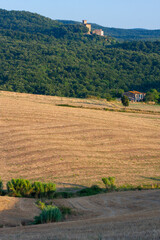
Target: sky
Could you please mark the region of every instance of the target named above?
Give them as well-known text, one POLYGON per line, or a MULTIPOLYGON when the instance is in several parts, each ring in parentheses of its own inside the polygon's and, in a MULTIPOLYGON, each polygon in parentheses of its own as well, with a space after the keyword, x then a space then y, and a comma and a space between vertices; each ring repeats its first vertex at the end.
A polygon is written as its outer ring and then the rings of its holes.
POLYGON ((23 10, 32 12, 37 13, 52 19, 56 19, 71 20, 80 21, 83 19, 87 19, 91 23, 96 23, 100 25, 108 27, 125 28, 137 28, 156 29, 160 29, 160 0, 0 0, 0 8, 8 10, 23 10))

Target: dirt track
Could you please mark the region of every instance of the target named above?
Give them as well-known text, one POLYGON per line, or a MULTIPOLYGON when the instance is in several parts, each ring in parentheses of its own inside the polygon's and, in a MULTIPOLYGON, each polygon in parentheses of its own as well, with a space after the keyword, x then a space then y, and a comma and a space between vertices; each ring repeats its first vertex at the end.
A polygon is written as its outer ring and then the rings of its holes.
POLYGON ((74 216, 67 222, 49 224, 33 226, 0 229, 0 240, 26 240, 30 239, 37 240, 37 239, 44 240, 52 240, 57 239, 61 240, 68 239, 83 239, 87 240, 94 239, 135 239, 144 239, 149 240, 153 239, 156 240, 160 239, 160 191, 151 191, 127 192, 104 194, 89 197, 61 200, 55 200, 54 203, 58 205, 63 205, 72 207, 79 215, 74 216))

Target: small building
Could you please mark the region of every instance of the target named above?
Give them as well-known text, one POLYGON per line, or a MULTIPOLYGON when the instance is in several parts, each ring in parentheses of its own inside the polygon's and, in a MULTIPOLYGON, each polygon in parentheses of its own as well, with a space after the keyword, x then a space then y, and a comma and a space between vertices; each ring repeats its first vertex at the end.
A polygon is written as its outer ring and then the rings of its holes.
POLYGON ((144 93, 136 91, 128 91, 130 92, 126 92, 122 95, 124 95, 128 97, 130 101, 133 101, 138 102, 143 101, 144 97, 145 97, 146 93, 144 93))
POLYGON ((91 32, 91 24, 89 24, 88 25, 87 20, 83 20, 82 22, 84 26, 85 25, 88 29, 88 34, 92 33, 91 32))
POLYGON ((104 31, 101 29, 96 29, 92 31, 92 34, 95 34, 100 36, 104 36, 104 31))

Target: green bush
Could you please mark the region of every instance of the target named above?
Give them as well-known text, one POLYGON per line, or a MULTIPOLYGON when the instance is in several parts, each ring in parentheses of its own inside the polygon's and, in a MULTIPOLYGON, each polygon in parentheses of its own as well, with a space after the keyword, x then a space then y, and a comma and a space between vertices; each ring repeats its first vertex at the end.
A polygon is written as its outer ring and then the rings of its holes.
POLYGON ((62 214, 60 210, 58 210, 60 209, 54 206, 48 206, 44 208, 39 216, 36 216, 34 219, 34 224, 39 224, 48 223, 61 221, 62 217, 62 214))
POLYGON ((102 177, 102 180, 105 185, 106 189, 110 190, 114 190, 116 188, 115 183, 115 177, 107 177, 109 178, 104 177, 103 179, 102 177))
POLYGON ((0 195, 2 195, 3 191, 3 183, 0 177, 0 195))
POLYGON ((7 189, 10 196, 21 197, 38 197, 36 198, 45 197, 53 197, 53 195, 56 189, 56 185, 53 183, 48 183, 36 182, 32 183, 28 180, 22 179, 13 179, 7 183, 7 189))
POLYGON ((75 196, 76 194, 72 192, 57 192, 54 194, 54 198, 70 198, 75 196))
POLYGON ((46 204, 43 202, 39 200, 36 202, 37 207, 42 210, 46 207, 46 204))
POLYGON ((86 196, 95 195, 103 191, 102 190, 102 189, 96 185, 94 185, 89 188, 85 188, 81 190, 76 193, 78 196, 86 196))
POLYGON ((38 182, 34 182, 32 185, 34 189, 34 193, 33 191, 34 196, 38 198, 42 197, 46 197, 51 198, 53 197, 54 193, 56 190, 56 185, 53 183, 46 183, 38 182))
POLYGON ((7 188, 9 195, 17 197, 27 197, 31 196, 31 193, 32 195, 34 189, 30 181, 29 180, 21 179, 13 179, 7 183, 7 188))

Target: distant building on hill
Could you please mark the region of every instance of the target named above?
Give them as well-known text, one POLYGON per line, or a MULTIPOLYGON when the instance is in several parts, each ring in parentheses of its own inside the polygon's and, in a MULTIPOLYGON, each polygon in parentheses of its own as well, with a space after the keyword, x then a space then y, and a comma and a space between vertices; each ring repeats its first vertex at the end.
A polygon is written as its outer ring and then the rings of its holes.
POLYGON ((100 36, 104 36, 104 31, 101 29, 96 29, 92 31, 92 34, 95 34, 100 36))
POLYGON ((138 102, 143 100, 146 94, 147 93, 144 93, 136 91, 128 91, 130 92, 126 92, 122 95, 124 95, 128 97, 130 101, 133 101, 138 102))
POLYGON ((87 20, 83 20, 82 22, 88 29, 88 34, 92 33, 91 32, 91 24, 89 24, 88 25, 87 20))
POLYGON ((86 34, 95 34, 100 36, 104 36, 104 31, 101 29, 96 29, 91 32, 91 24, 89 24, 88 25, 87 20, 82 20, 83 25, 87 27, 88 29, 88 33, 86 34))

